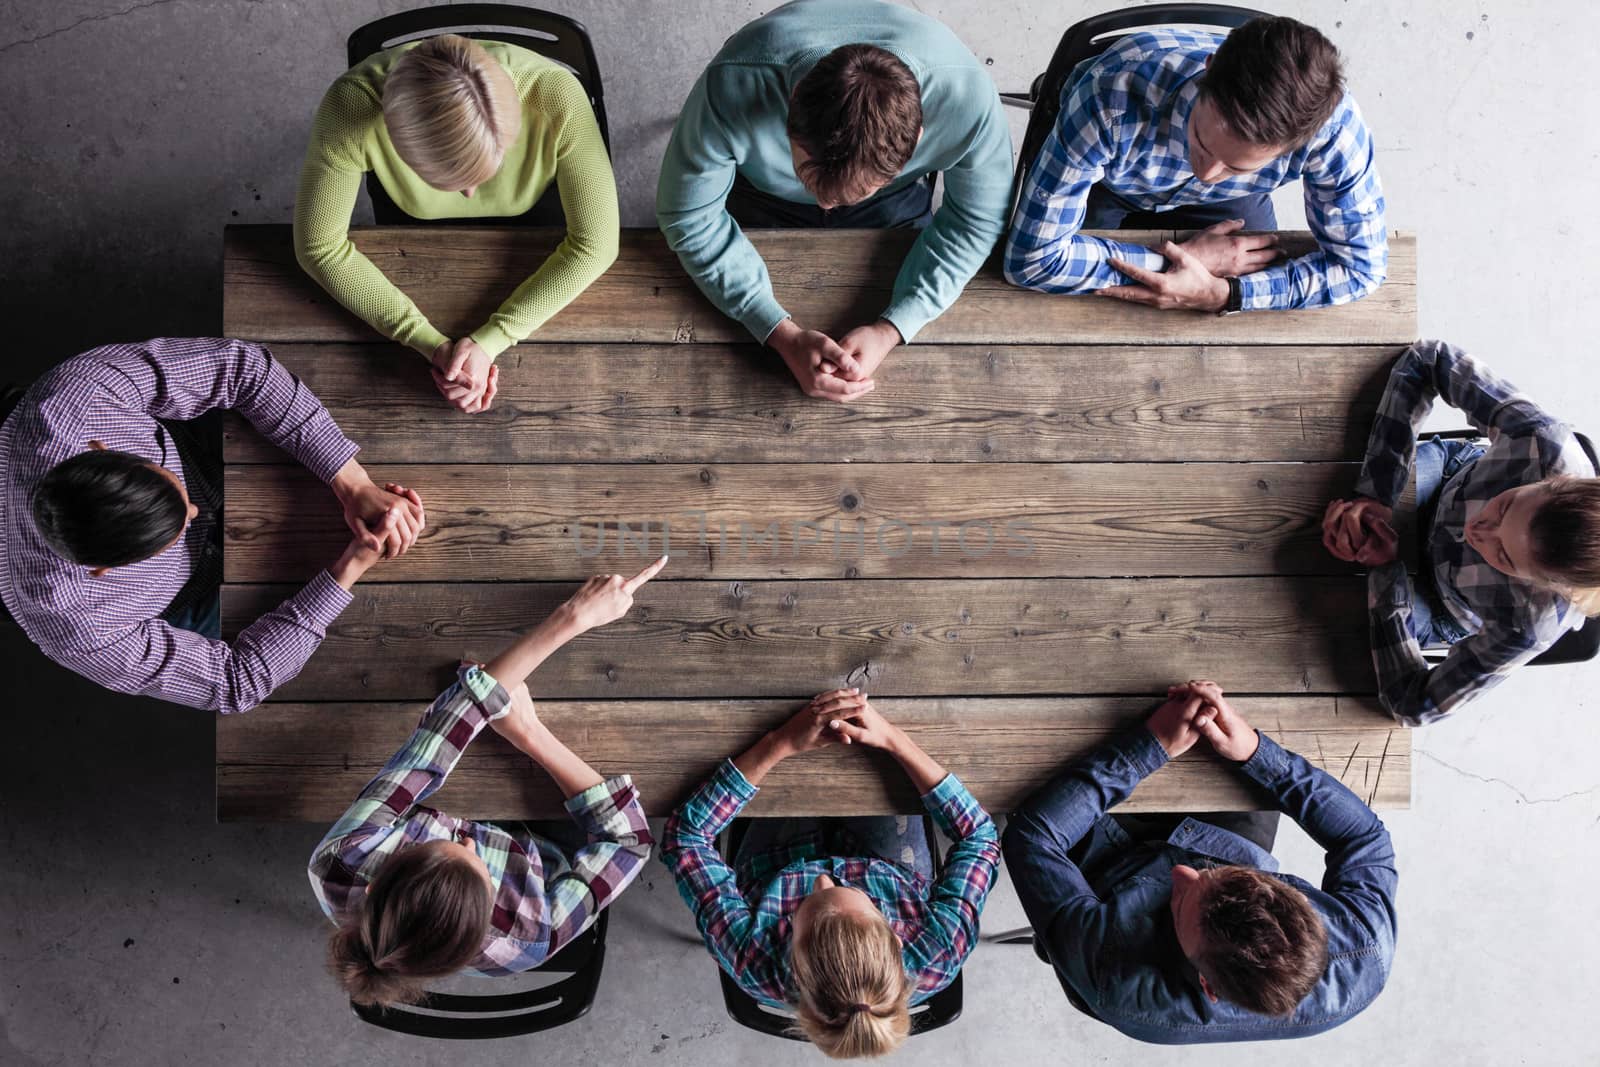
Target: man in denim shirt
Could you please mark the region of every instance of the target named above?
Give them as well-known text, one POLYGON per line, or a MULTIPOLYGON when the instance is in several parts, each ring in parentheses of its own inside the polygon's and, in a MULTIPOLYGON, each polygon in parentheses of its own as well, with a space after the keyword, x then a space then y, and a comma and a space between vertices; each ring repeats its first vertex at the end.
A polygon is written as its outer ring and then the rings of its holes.
POLYGON ((1395 945, 1397 869, 1389 835, 1376 815, 1342 784, 1247 725, 1212 682, 1193 682, 1175 689, 1150 719, 1076 762, 1013 815, 1004 837, 1004 857, 1034 931, 1036 951, 1053 966, 1072 1004, 1134 1039, 1165 1044, 1277 1039, 1311 1035, 1332 1028, 1362 1011, 1385 986, 1395 945), (1163 841, 1136 841, 1107 811, 1128 796, 1143 778, 1203 738, 1251 779, 1329 853, 1321 888, 1279 871, 1271 853, 1236 834, 1189 817, 1163 841))

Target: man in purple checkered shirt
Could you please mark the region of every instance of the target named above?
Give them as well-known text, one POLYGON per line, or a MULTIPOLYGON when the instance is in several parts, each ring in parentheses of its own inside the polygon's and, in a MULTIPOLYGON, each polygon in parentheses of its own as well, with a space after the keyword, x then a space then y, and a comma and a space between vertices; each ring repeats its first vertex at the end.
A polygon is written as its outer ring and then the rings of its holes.
POLYGON ((297 674, 351 598, 350 587, 377 561, 408 550, 424 524, 418 494, 398 485, 378 488, 354 458, 357 450, 307 388, 259 345, 233 339, 168 339, 100 347, 59 364, 25 392, 0 428, 0 598, 13 618, 49 658, 110 689, 228 713, 248 710, 297 674), (217 409, 235 409, 265 437, 307 467, 332 488, 354 536, 344 553, 291 598, 240 632, 231 644, 221 640, 216 596, 221 577, 220 462, 190 421, 217 409))

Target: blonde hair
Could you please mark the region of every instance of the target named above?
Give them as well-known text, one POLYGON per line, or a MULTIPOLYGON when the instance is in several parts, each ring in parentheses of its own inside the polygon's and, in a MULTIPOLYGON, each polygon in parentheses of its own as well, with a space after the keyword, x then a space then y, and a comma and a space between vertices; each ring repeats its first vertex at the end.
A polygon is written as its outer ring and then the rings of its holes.
POLYGON ((407 846, 388 859, 371 882, 355 914, 346 917, 329 939, 329 968, 341 987, 358 1004, 383 1006, 416 1002, 425 994, 425 981, 455 973, 477 957, 491 923, 493 902, 480 873, 468 863, 438 848, 407 846))
POLYGON ((521 126, 521 103, 509 72, 476 42, 453 33, 426 39, 399 59, 383 82, 382 103, 385 126, 397 153, 430 187, 455 192, 487 182, 499 169, 506 149, 517 140, 521 126))
POLYGON ((806 927, 805 938, 796 938, 791 949, 793 978, 798 997, 796 1011, 799 1030, 828 1057, 838 1059, 882 1056, 899 1048, 910 1032, 909 1003, 912 987, 903 965, 900 942, 884 917, 832 912, 816 916, 806 927))

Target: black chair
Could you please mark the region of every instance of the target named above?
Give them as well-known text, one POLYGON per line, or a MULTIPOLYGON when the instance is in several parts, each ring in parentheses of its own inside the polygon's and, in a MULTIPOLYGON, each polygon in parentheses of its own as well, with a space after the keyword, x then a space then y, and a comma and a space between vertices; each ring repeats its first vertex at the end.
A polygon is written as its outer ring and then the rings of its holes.
POLYGON ((1013 206, 1031 167, 1059 116, 1062 89, 1076 68, 1085 61, 1097 57, 1122 38, 1136 31, 1164 26, 1180 25, 1231 30, 1267 13, 1256 10, 1225 5, 1198 3, 1175 3, 1121 9, 1090 17, 1071 26, 1061 39, 1045 72, 1036 77, 1028 93, 1002 93, 1004 103, 1027 109, 1031 114, 1019 155, 1012 191, 1013 206))
MULTIPOLYGON (((23 388, 16 385, 7 383, 0 387, 0 425, 2 425, 18 405, 25 392, 23 388)), ((4 605, 0 602, 0 625, 14 625, 14 620, 4 605)))
POLYGON ((520 1036, 549 1030, 577 1020, 592 1008, 603 967, 610 911, 606 908, 590 928, 530 974, 568 974, 565 978, 541 987, 507 994, 475 995, 428 993, 420 1003, 386 1008, 350 1004, 358 1018, 380 1028, 416 1036, 450 1039, 490 1039, 520 1036))
MULTIPOLYGON (((767 1008, 745 991, 719 966, 718 970, 725 1006, 731 1018, 742 1026, 770 1036, 803 1042, 807 1040, 797 1028, 792 1016, 767 1008)), ((963 1006, 962 977, 959 971, 949 985, 911 1009, 911 1037, 944 1027, 959 1018, 963 1006)), ((731 824, 722 847, 725 856, 736 857, 751 821, 742 817, 731 824)), ((923 825, 935 867, 935 878, 942 874, 943 862, 930 817, 924 816, 923 825)))
MULTIPOLYGON (((599 65, 586 27, 567 16, 512 4, 471 3, 416 9, 378 19, 355 30, 347 40, 348 65, 352 67, 376 53, 409 41, 456 31, 468 38, 505 42, 533 51, 570 69, 587 93, 604 142, 609 152, 609 132, 599 65)), ((366 187, 378 225, 445 223, 459 225, 459 220, 421 220, 411 217, 396 205, 373 174, 367 174, 366 187)), ((492 220, 496 225, 560 226, 566 222, 554 182, 534 207, 522 216, 492 220)))
MULTIPOLYGON (((1549 648, 1528 662, 1528 666, 1543 666, 1569 664, 1590 661, 1600 654, 1600 619, 1588 618, 1579 629, 1568 631, 1549 648)), ((1585 435, 1575 431, 1574 435, 1595 470, 1600 474, 1600 462, 1593 442, 1585 435)), ((1473 428, 1430 434, 1444 439, 1475 440, 1482 436, 1473 428)), ((1448 654, 1450 646, 1430 647, 1422 649, 1424 658, 1432 662, 1442 661, 1448 654)), ((1419 530, 1418 537, 1425 533, 1419 530)))

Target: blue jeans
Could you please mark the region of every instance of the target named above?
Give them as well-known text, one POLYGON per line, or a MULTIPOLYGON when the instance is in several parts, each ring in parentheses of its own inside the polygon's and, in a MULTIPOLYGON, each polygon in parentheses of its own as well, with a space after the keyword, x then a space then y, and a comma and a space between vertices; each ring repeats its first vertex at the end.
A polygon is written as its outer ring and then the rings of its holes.
POLYGON ((860 203, 825 210, 814 204, 787 201, 758 189, 741 176, 737 176, 726 202, 727 210, 742 228, 924 228, 932 219, 933 177, 915 180, 897 190, 878 194, 860 203))
POLYGON ((1418 552, 1417 579, 1413 584, 1409 631, 1422 647, 1452 646, 1470 633, 1460 627, 1441 600, 1434 579, 1428 546, 1439 494, 1445 484, 1461 470, 1484 454, 1485 449, 1472 440, 1445 440, 1436 436, 1417 444, 1413 466, 1416 492, 1418 552))
POLYGON ((740 868, 745 860, 802 838, 816 837, 820 854, 838 857, 876 857, 932 879, 934 866, 922 815, 905 816, 861 816, 841 818, 800 817, 796 818, 754 818, 740 846, 733 866, 740 868))
POLYGON ((1234 218, 1243 218, 1246 230, 1269 231, 1278 229, 1270 194, 1259 193, 1239 198, 1195 205, 1186 205, 1167 211, 1147 211, 1136 207, 1097 183, 1090 190, 1082 229, 1110 230, 1125 229, 1199 229, 1234 218))
POLYGON ((193 632, 214 640, 221 638, 220 616, 220 595, 214 592, 207 596, 198 597, 185 608, 167 617, 166 621, 175 628, 193 632))

